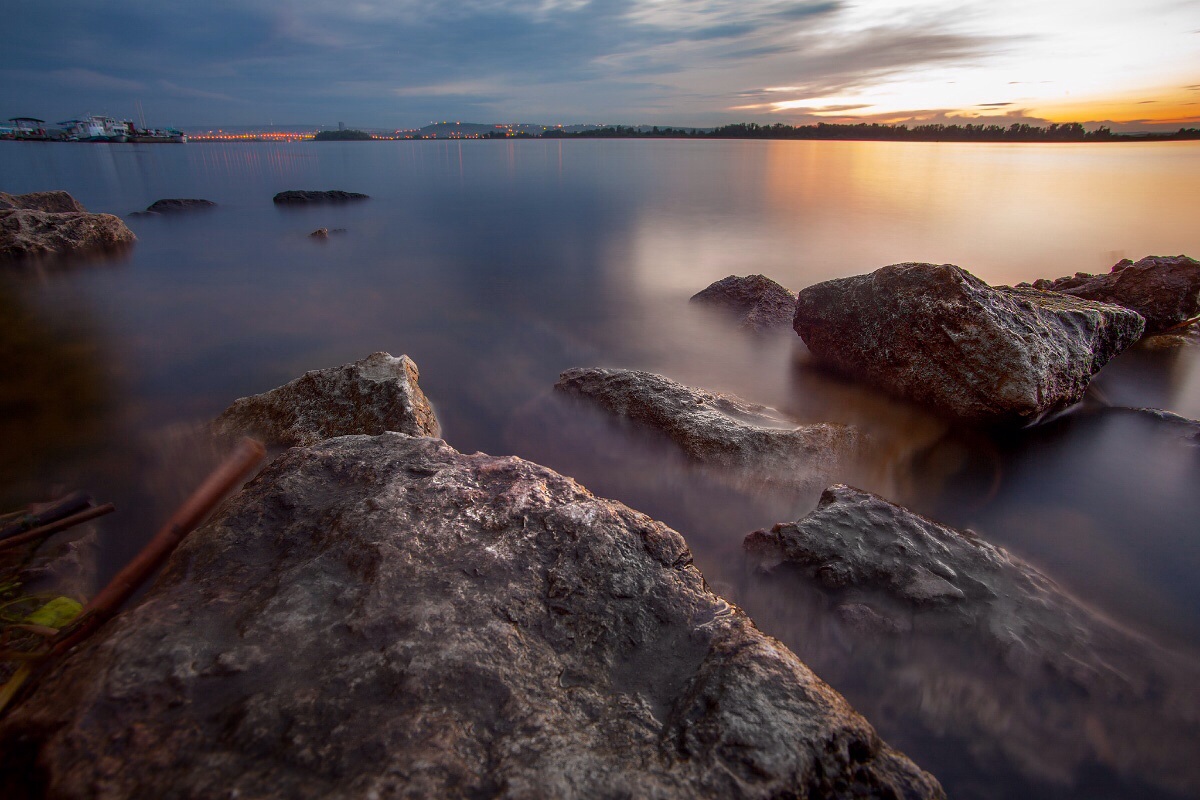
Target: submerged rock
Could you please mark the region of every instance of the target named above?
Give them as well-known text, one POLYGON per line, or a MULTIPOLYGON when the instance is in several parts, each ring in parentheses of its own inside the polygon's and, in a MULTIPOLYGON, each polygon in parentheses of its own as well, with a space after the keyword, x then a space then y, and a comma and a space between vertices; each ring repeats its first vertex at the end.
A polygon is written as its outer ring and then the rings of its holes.
POLYGON ((887 266, 867 275, 831 280, 806 288, 799 295, 793 326, 819 362, 841 373, 965 420, 995 423, 1027 423, 1080 401, 1093 375, 1114 356, 1139 339, 1145 324, 1138 314, 1123 308, 1033 289, 990 287, 958 266, 908 263, 887 266))
POLYGON ((37 192, 20 195, 12 195, 0 192, 0 210, 11 210, 15 209, 32 210, 53 213, 87 213, 86 208, 67 192, 60 190, 37 192))
POLYGON ((872 494, 838 484, 825 491, 816 510, 800 520, 749 534, 744 544, 765 574, 821 590, 851 642, 853 665, 816 660, 834 676, 849 671, 882 690, 881 706, 946 738, 965 740, 976 753, 1002 752, 1011 768, 1042 781, 1068 783, 1076 772, 1102 764, 1125 777, 1184 792, 1200 790, 1200 766, 1187 753, 1200 735, 1200 667, 1117 625, 1081 603, 1032 566, 974 534, 940 525, 872 494), (895 651, 872 658, 861 651, 877 647, 881 636, 896 641, 895 651))
POLYGON ((807 486, 826 479, 836 465, 859 452, 864 439, 855 427, 832 424, 800 425, 771 408, 749 402, 732 395, 723 395, 695 389, 649 372, 622 369, 578 368, 564 371, 555 385, 555 390, 588 399, 615 415, 657 430, 674 442, 693 463, 740 472, 753 483, 807 486))
POLYGON ((1034 282, 1032 288, 1059 292, 1090 300, 1117 305, 1136 311, 1146 319, 1145 335, 1158 334, 1200 315, 1200 262, 1185 255, 1173 256, 1148 256, 1135 263, 1128 259, 1120 260, 1107 274, 1097 275, 1082 273, 1053 280, 1042 279, 1034 282))
POLYGON ((742 277, 731 275, 710 285, 690 298, 691 302, 698 303, 723 309, 739 320, 744 327, 757 331, 763 331, 779 327, 785 327, 792 321, 795 311, 796 295, 787 288, 761 274, 742 277))
POLYGON ((207 210, 216 207, 216 203, 203 199, 160 199, 148 206, 146 212, 154 214, 171 214, 197 210, 207 210))
POLYGON ((938 783, 878 739, 871 726, 779 643, 759 632, 745 614, 710 592, 678 533, 616 502, 596 498, 568 478, 520 459, 460 454, 438 439, 392 435, 341 438, 286 452, 179 548, 148 595, 44 677, 35 694, 0 721, 0 773, 9 796, 92 797, 648 797, 942 797, 938 783))
POLYGON ((238 399, 214 422, 214 430, 221 435, 246 434, 262 438, 267 444, 287 446, 310 445, 331 437, 354 434, 379 434, 390 430, 418 436, 438 436, 439 427, 433 408, 418 385, 419 372, 415 363, 407 356, 394 357, 387 353, 377 352, 359 361, 338 367, 307 372, 299 378, 266 393, 238 399))
POLYGON ((82 212, 50 212, 22 209, 0 210, 0 258, 9 259, 48 255, 59 255, 92 250, 114 250, 136 242, 136 236, 117 216, 82 212))
POLYGON ((288 190, 276 194, 272 201, 277 204, 304 204, 339 203, 356 200, 369 199, 369 195, 338 190, 319 191, 311 190, 288 190))

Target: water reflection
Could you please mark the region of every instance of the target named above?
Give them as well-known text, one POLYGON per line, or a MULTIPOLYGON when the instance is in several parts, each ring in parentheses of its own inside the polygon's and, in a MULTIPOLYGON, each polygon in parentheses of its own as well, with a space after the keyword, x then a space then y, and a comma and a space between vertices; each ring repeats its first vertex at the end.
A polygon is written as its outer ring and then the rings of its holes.
POLYGON ((47 315, 24 296, 20 288, 7 281, 0 281, 0 362, 3 366, 3 379, 0 383, 0 493, 4 508, 21 507, 33 498, 42 498, 42 482, 55 475, 65 458, 95 446, 109 424, 112 388, 104 366, 106 360, 84 309, 72 309, 69 314, 47 315))

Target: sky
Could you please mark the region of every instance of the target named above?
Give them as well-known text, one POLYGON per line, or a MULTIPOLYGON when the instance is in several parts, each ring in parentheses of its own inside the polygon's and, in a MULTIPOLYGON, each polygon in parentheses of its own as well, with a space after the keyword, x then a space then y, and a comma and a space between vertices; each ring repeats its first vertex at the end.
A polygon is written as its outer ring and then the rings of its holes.
POLYGON ((1200 125, 1200 0, 568 0, 325 0, 206 0, 192 3, 163 0, 4 0, 0 41, 0 117, 33 116, 54 122, 90 112, 137 120, 139 104, 150 126, 321 125, 389 129, 414 128, 436 121, 714 125, 738 121, 795 124, 818 122, 1101 122, 1123 131, 1200 125))

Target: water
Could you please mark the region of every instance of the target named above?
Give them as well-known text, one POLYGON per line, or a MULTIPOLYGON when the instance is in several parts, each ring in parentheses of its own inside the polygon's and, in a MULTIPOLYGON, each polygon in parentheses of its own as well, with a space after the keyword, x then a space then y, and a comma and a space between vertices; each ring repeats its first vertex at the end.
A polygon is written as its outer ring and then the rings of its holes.
MULTIPOLYGON (((798 337, 754 337, 687 303, 688 296, 724 275, 762 272, 793 288, 906 260, 957 263, 994 285, 1106 269, 1121 257, 1200 252, 1200 144, 1041 145, 629 140, 621 141, 96 145, 0 143, 0 191, 68 190, 91 210, 124 215, 163 197, 199 197, 218 202, 217 210, 171 218, 128 218, 140 241, 128 254, 84 265, 14 271, 1 279, 0 501, 11 508, 61 487, 85 488, 122 509, 103 525, 107 571, 127 559, 204 473, 213 456, 195 447, 189 427, 218 415, 234 398, 271 389, 310 369, 343 364, 380 349, 413 357, 450 443, 462 451, 521 455, 572 475, 594 491, 644 510, 684 533, 708 579, 845 693, 891 741, 943 779, 952 796, 1157 796, 1170 788, 1149 767, 1052 754, 1065 770, 994 748, 1000 725, 930 728, 929 709, 894 694, 905 668, 936 680, 943 654, 865 648, 848 663, 825 622, 821 600, 748 571, 738 555, 745 533, 804 515, 818 498, 751 491, 689 468, 668 446, 549 396, 559 371, 577 365, 639 368, 781 408, 802 420, 851 421, 895 443, 894 455, 836 476, 954 526, 967 527, 1032 561, 1096 609, 1193 659, 1200 646, 1199 452, 1147 417, 1111 412, 1078 413, 1034 430, 1006 436, 954 431, 919 411, 814 371, 798 337), (292 209, 270 203, 278 190, 331 188, 369 193, 373 199, 357 205, 292 209), (306 235, 318 227, 347 229, 321 242, 306 235)), ((1149 406, 1200 419, 1200 338, 1174 348, 1134 348, 1111 363, 1096 381, 1091 406, 1149 406)), ((1065 713, 1106 718, 1102 699, 1067 703, 1065 713)), ((1025 688, 997 679, 987 700, 1002 706, 1025 688)))

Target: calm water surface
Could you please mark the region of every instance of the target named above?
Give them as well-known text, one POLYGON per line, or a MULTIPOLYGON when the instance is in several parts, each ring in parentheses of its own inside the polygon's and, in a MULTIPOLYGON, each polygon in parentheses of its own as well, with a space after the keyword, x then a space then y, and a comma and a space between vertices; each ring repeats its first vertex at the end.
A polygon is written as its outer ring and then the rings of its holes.
POLYGON ((820 604, 765 585, 740 562, 740 543, 746 532, 807 514, 817 499, 751 493, 689 470, 670 449, 548 395, 560 370, 580 365, 639 368, 778 407, 803 420, 852 421, 897 443, 895 456, 837 476, 955 526, 968 527, 1030 560, 1100 611, 1193 659, 1200 648, 1200 452, 1145 417, 1101 411, 1103 406, 1153 407, 1200 419, 1200 338, 1165 348, 1137 347, 1118 358, 1098 377, 1088 408, 1031 431, 1004 437, 951 431, 923 413, 817 373, 797 336, 755 337, 687 303, 689 295, 727 274, 764 273, 793 288, 902 261, 954 262, 994 285, 1110 268, 1118 258, 1200 253, 1200 144, 1095 145, 628 141, 422 142, 75 146, 0 142, 0 190, 16 193, 65 188, 91 210, 125 215, 163 197, 201 197, 219 204, 213 211, 171 218, 126 218, 140 241, 126 256, 83 265, 22 271, 0 277, 0 367, 4 372, 0 494, 7 509, 63 487, 87 489, 122 509, 103 525, 106 570, 124 561, 196 482, 208 463, 188 439, 189 426, 213 418, 235 398, 270 389, 310 369, 348 363, 380 349, 413 357, 450 443, 462 451, 521 455, 572 475, 597 493, 621 499, 682 531, 708 579, 839 688, 898 746, 943 779, 952 796, 1158 796, 1163 787, 1134 772, 1117 781, 1103 762, 1059 774, 1011 766, 980 733, 925 729, 918 708, 889 706, 875 671, 846 669, 811 626, 820 604), (369 193, 371 201, 336 207, 278 209, 270 200, 280 190, 335 188, 369 193), (306 235, 318 227, 347 229, 323 242, 306 235))

